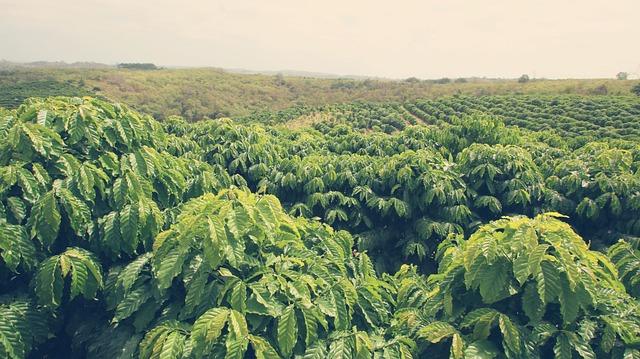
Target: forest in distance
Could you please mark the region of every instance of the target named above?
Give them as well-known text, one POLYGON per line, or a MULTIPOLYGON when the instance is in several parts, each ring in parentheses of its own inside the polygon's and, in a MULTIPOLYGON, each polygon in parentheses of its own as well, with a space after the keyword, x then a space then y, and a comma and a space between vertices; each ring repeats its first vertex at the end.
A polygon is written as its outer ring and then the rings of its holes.
POLYGON ((162 68, 155 70, 140 70, 136 68, 156 66, 152 64, 127 64, 123 67, 113 67, 97 64, 85 64, 69 65, 37 63, 30 66, 0 62, 0 106, 7 108, 16 108, 28 97, 69 96, 91 96, 127 104, 136 110, 150 115, 159 120, 178 115, 189 121, 197 121, 206 118, 235 117, 268 111, 285 110, 293 106, 319 106, 359 101, 368 102, 403 102, 438 98, 456 95, 477 96, 524 94, 535 95, 600 95, 629 96, 634 88, 640 85, 640 80, 617 80, 613 73, 610 79, 569 79, 559 80, 539 79, 525 75, 527 80, 520 83, 520 79, 444 78, 429 80, 413 78, 394 80, 379 78, 318 78, 283 74, 242 74, 214 68, 162 68))
MULTIPOLYGON (((379 358, 640 358, 640 97, 631 92, 635 81, 612 82, 606 95, 556 90, 510 93, 491 83, 485 95, 465 92, 416 97, 307 102, 285 101, 225 114, 223 119, 187 118, 170 113, 149 114, 97 93, 68 81, 73 88, 58 88, 56 78, 52 87, 63 92, 32 97, 0 109, 0 183, 0 358, 379 358)), ((511 83, 507 86, 543 85, 511 83)))

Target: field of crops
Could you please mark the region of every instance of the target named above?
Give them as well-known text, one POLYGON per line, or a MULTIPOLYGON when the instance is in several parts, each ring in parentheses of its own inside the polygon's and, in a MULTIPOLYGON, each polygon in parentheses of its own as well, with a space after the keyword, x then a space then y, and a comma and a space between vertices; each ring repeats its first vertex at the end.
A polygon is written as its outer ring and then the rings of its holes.
POLYGON ((92 94, 89 91, 72 84, 60 82, 52 80, 35 80, 10 83, 3 83, 0 87, 0 107, 11 109, 17 108, 24 100, 30 97, 70 96, 87 96, 92 94))
POLYGON ((577 96, 569 95, 535 96, 517 95, 519 96, 489 96, 473 97, 459 96, 399 103, 355 103, 319 106, 298 106, 279 111, 258 112, 238 119, 242 123, 285 124, 289 127, 344 124, 357 129, 381 131, 388 133, 404 129, 408 125, 450 123, 465 116, 475 114, 498 118, 507 125, 537 131, 554 130, 557 134, 581 145, 596 138, 621 139, 635 140, 640 139, 640 99, 636 96, 577 96))
POLYGON ((122 105, 91 98, 30 99, 16 109, 0 109, 0 200, 0 358, 354 358, 640 358, 640 124, 640 99, 629 97, 552 96, 453 97, 397 103, 300 106, 281 111, 190 123, 176 116, 161 122, 122 105))
POLYGON ((585 136, 590 140, 598 138, 622 138, 635 140, 640 138, 640 102, 638 97, 592 96, 588 97, 580 96, 494 96, 492 97, 456 97, 442 100, 424 101, 418 101, 412 104, 411 109, 413 113, 430 123, 443 120, 447 121, 453 116, 459 117, 467 114, 478 113, 496 116, 504 120, 507 125, 512 125, 537 131, 549 129, 553 129, 561 135, 566 137, 585 136))

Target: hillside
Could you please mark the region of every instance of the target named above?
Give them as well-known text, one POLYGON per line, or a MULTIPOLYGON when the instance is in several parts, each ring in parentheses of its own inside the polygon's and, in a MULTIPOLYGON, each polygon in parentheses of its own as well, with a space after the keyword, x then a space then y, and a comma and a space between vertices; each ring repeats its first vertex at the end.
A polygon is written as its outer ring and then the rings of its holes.
POLYGON ((29 88, 33 96, 74 95, 89 93, 116 101, 125 103, 158 119, 163 119, 173 115, 179 115, 191 121, 206 118, 245 116, 255 111, 280 110, 297 105, 314 106, 358 101, 379 102, 401 102, 455 95, 537 94, 628 95, 630 88, 639 81, 593 80, 536 80, 523 84, 509 80, 469 79, 465 82, 437 83, 443 81, 410 81, 339 79, 328 79, 232 73, 213 68, 167 69, 148 71, 140 71, 111 68, 42 68, 32 67, 0 71, 0 104, 10 107, 16 106, 25 96, 20 89, 29 88), (53 91, 48 89, 52 83, 59 89, 53 91))

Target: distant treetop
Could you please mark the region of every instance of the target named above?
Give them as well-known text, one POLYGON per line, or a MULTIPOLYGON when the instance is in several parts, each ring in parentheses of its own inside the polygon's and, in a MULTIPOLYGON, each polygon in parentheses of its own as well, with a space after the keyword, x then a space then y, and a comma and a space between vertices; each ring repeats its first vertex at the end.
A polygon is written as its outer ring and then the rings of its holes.
POLYGON ((619 80, 627 80, 629 75, 627 72, 619 72, 618 74, 617 72, 616 79, 619 80))
POLYGON ((116 66, 119 68, 134 69, 141 70, 156 70, 160 68, 155 65, 156 64, 150 63, 121 63, 116 66))

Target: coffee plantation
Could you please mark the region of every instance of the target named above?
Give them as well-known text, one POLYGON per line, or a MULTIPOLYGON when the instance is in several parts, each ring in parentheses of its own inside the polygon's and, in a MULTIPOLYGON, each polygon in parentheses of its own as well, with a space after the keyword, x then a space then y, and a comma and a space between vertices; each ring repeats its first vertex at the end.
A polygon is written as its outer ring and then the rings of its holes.
POLYGON ((300 106, 281 111, 189 123, 176 115, 160 122, 125 105, 87 97, 30 98, 12 110, 0 108, 0 280, 0 358, 460 358, 640 358, 640 150, 638 126, 640 100, 632 97, 512 96, 456 97, 400 103, 354 103, 316 107, 300 106))

